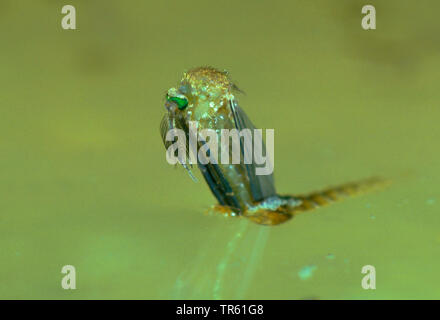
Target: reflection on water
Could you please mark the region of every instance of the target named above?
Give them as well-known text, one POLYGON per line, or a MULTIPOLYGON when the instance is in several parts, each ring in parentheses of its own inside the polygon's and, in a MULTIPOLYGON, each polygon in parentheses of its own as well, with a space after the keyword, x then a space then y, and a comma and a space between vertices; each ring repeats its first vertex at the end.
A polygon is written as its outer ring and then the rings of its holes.
POLYGON ((226 297, 234 299, 244 299, 251 281, 257 281, 255 278, 255 272, 258 267, 264 253, 265 247, 270 230, 268 227, 249 227, 250 222, 246 219, 242 219, 234 225, 231 225, 225 237, 225 233, 218 230, 214 231, 206 241, 201 250, 195 253, 195 258, 191 263, 177 278, 171 298, 180 299, 225 299, 226 297))

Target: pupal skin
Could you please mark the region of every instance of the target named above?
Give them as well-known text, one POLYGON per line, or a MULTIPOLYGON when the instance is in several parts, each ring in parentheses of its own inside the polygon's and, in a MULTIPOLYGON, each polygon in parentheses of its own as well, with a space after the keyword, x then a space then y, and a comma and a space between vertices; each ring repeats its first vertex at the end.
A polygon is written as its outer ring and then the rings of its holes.
MULTIPOLYGON (((324 206, 345 197, 361 193, 388 183, 390 181, 379 178, 371 178, 360 182, 350 183, 301 196, 289 195, 278 195, 275 190, 272 174, 265 176, 256 176, 253 172, 255 165, 239 164, 221 164, 220 158, 218 164, 197 164, 200 170, 212 192, 219 202, 214 208, 215 212, 228 216, 243 216, 258 224, 271 226, 280 224, 285 222, 298 213, 324 206)), ((171 144, 165 138, 167 130, 174 128, 182 129, 188 134, 190 121, 198 121, 198 132, 204 129, 212 129, 216 131, 218 144, 221 144, 221 129, 251 129, 255 128, 238 104, 234 95, 239 91, 229 78, 228 74, 211 67, 197 67, 185 73, 179 85, 168 90, 165 105, 167 112, 161 123, 161 135, 166 148, 171 144)), ((181 164, 186 168, 192 174, 185 162, 181 164)))

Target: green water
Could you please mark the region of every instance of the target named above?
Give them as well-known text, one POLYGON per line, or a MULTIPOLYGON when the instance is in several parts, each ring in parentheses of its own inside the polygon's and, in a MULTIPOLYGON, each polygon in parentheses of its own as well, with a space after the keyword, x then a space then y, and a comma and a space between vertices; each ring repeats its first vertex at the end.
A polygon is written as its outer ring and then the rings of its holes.
POLYGON ((77 31, 61 29, 61 1, 1 0, 0 5, 0 169, 0 298, 103 298, 165 299, 172 298, 322 299, 440 298, 440 216, 439 88, 440 52, 438 1, 367 1, 377 9, 377 31, 364 31, 360 25, 363 1, 70 1, 77 9, 77 31), (158 131, 166 89, 175 85, 184 70, 201 64, 227 69, 245 94, 237 98, 257 127, 275 128, 275 179, 279 193, 302 193, 345 182, 378 175, 394 179, 394 183, 386 189, 301 215, 278 227, 266 228, 242 220, 203 215, 215 201, 204 182, 194 183, 182 168, 175 169, 165 161, 165 152, 158 131), (73 264, 77 272, 76 290, 61 289, 61 267, 73 264), (376 290, 364 290, 361 286, 363 265, 376 267, 376 290))

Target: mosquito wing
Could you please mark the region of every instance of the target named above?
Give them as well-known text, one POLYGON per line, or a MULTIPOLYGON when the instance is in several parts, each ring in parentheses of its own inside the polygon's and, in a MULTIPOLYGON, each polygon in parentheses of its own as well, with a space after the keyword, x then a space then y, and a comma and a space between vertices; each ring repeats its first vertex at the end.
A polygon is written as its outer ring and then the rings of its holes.
MULTIPOLYGON (((267 175, 256 175, 256 170, 257 166, 254 162, 251 164, 247 164, 243 163, 242 165, 245 166, 245 171, 248 177, 251 191, 253 197, 255 201, 260 201, 265 199, 268 197, 276 195, 276 191, 274 185, 273 174, 267 175)), ((240 131, 244 129, 251 129, 253 136, 255 127, 249 119, 245 113, 239 106, 235 100, 230 100, 230 105, 234 118, 236 130, 240 131)), ((253 154, 251 150, 244 150, 250 146, 246 146, 244 142, 243 144, 243 139, 240 139, 240 146, 242 154, 242 158, 244 158, 244 152, 251 152, 248 154, 253 154)), ((264 142, 262 144, 262 153, 265 154, 266 150, 264 142)), ((266 155, 266 160, 268 161, 268 155, 266 155)))
MULTIPOLYGON (((169 118, 169 114, 165 114, 162 119, 160 125, 160 132, 164 145, 168 153, 168 149, 173 143, 173 141, 170 141, 166 139, 167 134, 169 130, 174 129, 183 129, 179 124, 179 122, 176 122, 174 118, 169 118)), ((197 180, 193 174, 190 167, 187 165, 189 157, 188 150, 185 145, 185 153, 184 157, 178 158, 180 164, 186 169, 192 180, 197 182, 197 180)), ((188 138, 187 135, 188 135, 186 131, 186 138, 188 138)))
POLYGON ((163 117, 160 124, 160 132, 162 140, 166 149, 172 144, 172 141, 167 141, 166 138, 167 133, 171 128, 171 124, 170 119, 167 112, 163 117))

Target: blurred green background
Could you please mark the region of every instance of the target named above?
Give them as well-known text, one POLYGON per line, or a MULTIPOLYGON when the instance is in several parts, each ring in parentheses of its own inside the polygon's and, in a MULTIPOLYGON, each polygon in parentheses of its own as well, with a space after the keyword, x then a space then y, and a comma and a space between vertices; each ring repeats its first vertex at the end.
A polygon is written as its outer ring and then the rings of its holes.
POLYGON ((233 298, 258 299, 440 299, 439 134, 440 25, 438 19, 439 1, 354 1, 134 1, 58 1, 0 0, 1 71, 0 86, 0 298, 108 299, 233 298), (229 70, 237 85, 247 93, 238 99, 257 127, 275 128, 275 178, 279 193, 302 193, 379 174, 394 179, 393 185, 383 191, 348 200, 292 219, 282 226, 266 228, 240 220, 204 215, 204 211, 216 202, 204 182, 194 183, 182 168, 175 169, 167 163, 158 128, 164 109, 164 92, 178 81, 184 71, 203 64, 229 70), (361 28, 361 7, 373 3, 377 11, 377 30, 366 31, 361 28), (70 264, 77 268, 77 290, 61 289, 61 267, 70 264), (61 29, 61 8, 68 3, 77 9, 77 30, 61 29), (361 289, 363 265, 376 266, 376 290, 361 289))

